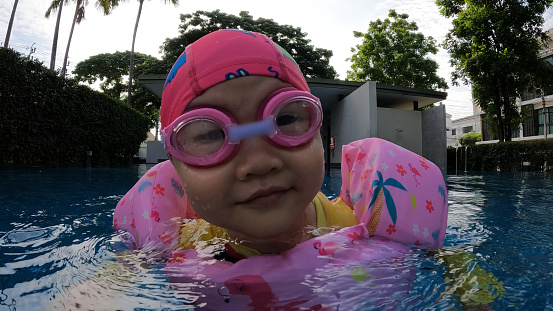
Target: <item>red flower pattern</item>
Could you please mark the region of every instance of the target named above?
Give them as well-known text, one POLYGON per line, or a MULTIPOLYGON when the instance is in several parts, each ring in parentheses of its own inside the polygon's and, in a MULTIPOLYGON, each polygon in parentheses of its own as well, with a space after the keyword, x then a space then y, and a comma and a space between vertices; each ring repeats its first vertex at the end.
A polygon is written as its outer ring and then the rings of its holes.
POLYGON ((168 263, 184 263, 186 260, 186 258, 184 254, 180 255, 181 254, 174 254, 173 257, 172 257, 168 259, 168 263))
POLYGON ((366 155, 367 154, 360 153, 357 155, 356 161, 361 161, 361 163, 363 159, 366 155))
POLYGON ((429 166, 427 165, 425 161, 420 160, 421 166, 425 168, 425 170, 428 170, 429 166))
POLYGON ((154 219, 154 221, 159 222, 160 220, 159 213, 156 211, 152 209, 150 215, 150 217, 154 219))
POLYGON ((165 232, 163 232, 159 237, 162 241, 162 242, 166 244, 171 242, 171 236, 165 232))
POLYGON ((429 212, 430 213, 434 210, 434 206, 433 208, 432 203, 433 202, 426 200, 427 206, 426 204, 426 208, 429 212))
POLYGON ((157 195, 158 194, 159 194, 163 196, 164 194, 165 189, 163 186, 162 188, 160 184, 157 184, 153 189, 157 195))
POLYGON ((367 176, 368 170, 367 170, 363 171, 363 172, 361 176, 361 180, 365 180, 367 176))
POLYGON ((388 228, 387 230, 386 228, 386 233, 387 231, 389 235, 390 235, 395 232, 396 232, 395 225, 394 223, 394 225, 390 224, 388 228))
POLYGON ((353 232, 353 233, 346 235, 350 238, 351 238, 352 241, 360 239, 359 238, 359 234, 357 232, 353 232))
POLYGON ((397 165, 396 163, 397 168, 397 172, 398 172, 402 175, 400 176, 405 176, 403 175, 407 174, 406 169, 405 171, 402 165, 397 165))

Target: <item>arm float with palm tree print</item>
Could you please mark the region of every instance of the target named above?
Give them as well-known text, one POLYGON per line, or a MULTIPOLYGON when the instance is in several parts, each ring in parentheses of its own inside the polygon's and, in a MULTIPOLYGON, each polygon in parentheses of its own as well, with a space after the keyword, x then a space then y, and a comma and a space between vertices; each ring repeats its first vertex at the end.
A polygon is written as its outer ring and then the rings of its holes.
POLYGON ((342 147, 342 187, 340 196, 354 211, 359 222, 365 224, 371 236, 378 236, 408 244, 422 245, 432 248, 438 248, 443 245, 447 220, 447 195, 445 183, 440 169, 430 161, 408 150, 387 141, 376 138, 370 138, 353 142, 342 147))

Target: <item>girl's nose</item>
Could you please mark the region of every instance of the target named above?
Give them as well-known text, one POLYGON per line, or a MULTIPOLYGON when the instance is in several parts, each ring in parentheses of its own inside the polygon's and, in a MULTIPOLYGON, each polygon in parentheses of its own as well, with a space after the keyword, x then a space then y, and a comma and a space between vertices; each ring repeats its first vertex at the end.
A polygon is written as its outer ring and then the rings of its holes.
POLYGON ((239 180, 246 180, 250 178, 267 174, 279 171, 283 167, 284 163, 281 157, 281 151, 275 146, 261 137, 255 137, 247 139, 241 141, 238 152, 235 156, 237 161, 239 161, 236 170, 236 175, 239 180))

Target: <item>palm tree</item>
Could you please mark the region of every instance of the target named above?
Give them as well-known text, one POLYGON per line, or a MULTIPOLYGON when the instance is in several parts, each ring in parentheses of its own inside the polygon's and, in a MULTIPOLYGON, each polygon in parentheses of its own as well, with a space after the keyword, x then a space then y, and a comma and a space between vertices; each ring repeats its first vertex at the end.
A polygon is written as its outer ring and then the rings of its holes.
POLYGON ((67 45, 61 72, 61 76, 64 77, 66 73, 67 61, 71 42, 74 29, 76 23, 79 24, 85 16, 85 5, 87 4, 87 0, 77 0, 76 6, 73 19, 71 28, 67 45))
POLYGON ((11 34, 11 30, 12 28, 16 10, 18 4, 18 0, 15 0, 11 15, 7 30, 6 37, 4 43, 4 47, 7 48, 8 48, 10 38, 11 34))
POLYGON ((57 11, 57 17, 54 35, 51 54, 50 66, 50 70, 55 70, 55 63, 57 51, 57 44, 59 32, 59 28, 61 16, 63 5, 67 2, 63 0, 53 0, 46 12, 45 15, 46 18, 49 18, 51 13, 57 11))
MULTIPOLYGON (((133 67, 134 49, 137 30, 144 0, 138 0, 139 2, 139 8, 135 24, 132 43, 130 58, 129 71, 128 92, 127 97, 127 101, 128 105, 131 105, 132 101, 131 94, 132 85, 133 67)), ((179 0, 164 0, 164 4, 171 3, 176 6, 179 4, 179 0)))
MULTIPOLYGON (((50 67, 51 71, 55 69, 55 59, 57 51, 57 43, 59 30, 59 26, 63 4, 67 4, 68 0, 53 0, 45 15, 47 19, 53 11, 58 10, 58 14, 56 24, 52 49, 50 67)), ((76 6, 69 37, 61 73, 62 77, 65 75, 69 50, 75 25, 80 23, 85 16, 85 7, 88 3, 88 0, 77 0, 76 6)), ((96 0, 95 6, 102 10, 105 15, 109 15, 113 9, 117 6, 120 0, 96 0)))
POLYGON ((386 181, 383 181, 383 177, 381 172, 377 170, 378 179, 373 181, 372 185, 373 189, 373 195, 371 200, 369 204, 369 209, 375 204, 375 207, 367 226, 370 236, 373 236, 376 231, 380 218, 383 202, 383 195, 386 201, 386 206, 391 218, 394 225, 395 225, 397 218, 397 213, 394 201, 390 193, 385 187, 388 186, 395 187, 402 190, 407 191, 402 184, 395 179, 391 178, 386 179, 386 181))

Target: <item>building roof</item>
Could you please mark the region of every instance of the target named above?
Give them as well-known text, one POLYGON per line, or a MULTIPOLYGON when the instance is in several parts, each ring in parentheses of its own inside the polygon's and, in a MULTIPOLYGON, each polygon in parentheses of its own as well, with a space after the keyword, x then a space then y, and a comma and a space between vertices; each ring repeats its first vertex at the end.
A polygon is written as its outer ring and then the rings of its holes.
MULTIPOLYGON (((377 97, 378 106, 392 108, 399 105, 410 104, 416 101, 419 107, 427 106, 447 98, 447 93, 432 90, 403 87, 376 83, 377 97)), ((313 95, 318 96, 323 104, 323 109, 330 107, 338 102, 364 84, 365 82, 344 81, 340 80, 308 78, 307 81, 313 95)), ((163 73, 154 75, 143 75, 139 76, 139 82, 153 93, 160 97, 162 92, 166 77, 163 73)))

